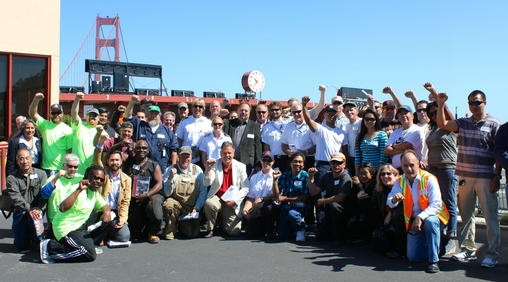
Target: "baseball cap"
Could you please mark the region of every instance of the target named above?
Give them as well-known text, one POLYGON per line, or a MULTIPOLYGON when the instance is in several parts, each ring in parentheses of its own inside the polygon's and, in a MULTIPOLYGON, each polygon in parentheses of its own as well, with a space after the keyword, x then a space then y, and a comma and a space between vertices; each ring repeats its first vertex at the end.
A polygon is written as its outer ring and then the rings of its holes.
POLYGON ((356 108, 356 105, 354 103, 348 102, 349 103, 345 103, 343 106, 345 107, 343 108, 347 107, 351 107, 356 108))
POLYGON ((332 105, 328 105, 330 106, 325 107, 324 111, 326 112, 324 113, 329 112, 337 112, 337 111, 332 105))
POLYGON ((395 105, 393 101, 391 100, 387 100, 383 102, 382 106, 383 110, 385 108, 395 108, 395 105))
POLYGON ((179 109, 183 107, 187 109, 188 109, 188 104, 184 102, 182 102, 178 104, 178 109, 179 109))
POLYGON ((90 115, 88 114, 94 113, 98 115, 99 115, 99 110, 97 108, 91 107, 93 108, 88 109, 86 113, 86 115, 90 115))
POLYGON ((58 104, 52 104, 50 107, 50 112, 63 112, 63 108, 62 105, 58 104))
POLYGON ((331 156, 330 161, 337 161, 341 162, 346 160, 344 159, 346 159, 344 154, 339 152, 335 153, 334 152, 331 156))
POLYGON ((153 111, 159 112, 160 114, 160 110, 159 106, 153 105, 152 105, 148 107, 148 112, 153 111))
POLYGON ((179 149, 178 153, 179 155, 182 154, 187 154, 192 155, 192 151, 190 147, 188 146, 183 146, 179 149))
POLYGON ((271 159, 272 160, 274 159, 272 153, 270 151, 266 151, 262 154, 262 158, 265 158, 266 157, 271 159))
POLYGON ((398 108, 397 112, 405 111, 413 113, 411 112, 413 112, 410 106, 406 105, 402 105, 398 108))
POLYGON ((343 98, 340 96, 334 96, 332 99, 332 104, 337 101, 341 103, 342 104, 344 103, 343 98))

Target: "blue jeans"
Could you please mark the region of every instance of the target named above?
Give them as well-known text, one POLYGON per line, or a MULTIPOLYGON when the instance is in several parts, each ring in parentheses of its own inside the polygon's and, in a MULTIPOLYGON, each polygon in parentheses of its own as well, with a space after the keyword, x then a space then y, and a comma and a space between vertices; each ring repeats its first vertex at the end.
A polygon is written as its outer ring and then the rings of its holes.
POLYGON ((414 232, 410 230, 407 235, 407 256, 408 260, 412 262, 416 262, 421 261, 427 258, 429 263, 435 263, 439 261, 438 257, 440 244, 440 220, 435 214, 426 218, 423 222, 420 231, 414 232))
POLYGON ((279 237, 281 240, 285 240, 296 231, 304 230, 305 226, 302 220, 302 216, 305 210, 305 203, 301 202, 293 203, 292 202, 292 206, 288 209, 286 208, 282 208, 279 225, 279 237))
POLYGON ((442 199, 448 210, 449 214, 449 221, 447 227, 447 235, 454 238, 457 236, 457 192, 458 176, 455 175, 455 169, 441 169, 437 170, 431 169, 428 171, 433 174, 437 177, 440 188, 442 199))
POLYGON ((27 211, 17 212, 13 213, 12 228, 14 235, 14 245, 18 250, 22 250, 29 249, 31 246, 32 242, 38 242, 33 221, 31 217, 27 211))

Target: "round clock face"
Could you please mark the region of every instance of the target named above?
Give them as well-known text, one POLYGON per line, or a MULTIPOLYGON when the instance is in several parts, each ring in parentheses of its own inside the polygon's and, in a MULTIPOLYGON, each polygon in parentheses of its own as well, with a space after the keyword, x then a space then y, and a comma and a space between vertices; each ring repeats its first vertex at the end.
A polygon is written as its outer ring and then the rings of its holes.
POLYGON ((263 89, 265 85, 265 80, 263 75, 260 71, 254 70, 255 71, 246 72, 242 78, 242 85, 245 91, 250 92, 261 92, 263 89))

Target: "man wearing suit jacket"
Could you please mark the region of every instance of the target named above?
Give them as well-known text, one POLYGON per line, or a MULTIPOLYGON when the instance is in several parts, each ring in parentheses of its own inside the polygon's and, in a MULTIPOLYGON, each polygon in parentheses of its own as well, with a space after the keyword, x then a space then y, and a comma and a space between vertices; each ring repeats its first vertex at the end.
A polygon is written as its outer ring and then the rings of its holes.
POLYGON ((213 231, 219 211, 222 215, 222 229, 227 235, 234 236, 239 235, 241 231, 241 206, 243 201, 249 190, 249 181, 247 177, 246 168, 244 164, 234 160, 234 145, 230 142, 223 142, 221 149, 221 159, 217 161, 213 159, 209 159, 206 164, 204 183, 205 186, 211 186, 204 207, 207 224, 207 233, 204 237, 209 238, 213 236, 213 231))
POLYGON ((247 173, 250 174, 253 167, 261 158, 262 150, 261 143, 260 128, 257 123, 249 119, 251 107, 247 102, 242 102, 238 109, 238 118, 229 121, 225 120, 223 131, 231 137, 234 145, 235 159, 246 165, 247 173))

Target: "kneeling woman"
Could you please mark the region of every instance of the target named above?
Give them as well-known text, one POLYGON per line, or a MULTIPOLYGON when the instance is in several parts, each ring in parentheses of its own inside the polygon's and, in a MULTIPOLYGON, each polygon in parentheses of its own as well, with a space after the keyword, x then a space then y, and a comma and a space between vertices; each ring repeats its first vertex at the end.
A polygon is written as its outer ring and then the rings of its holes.
POLYGON ((243 217, 246 221, 246 228, 247 236, 251 238, 262 237, 267 234, 269 238, 273 238, 275 233, 274 230, 274 224, 279 212, 279 206, 274 204, 273 199, 273 193, 272 189, 273 185, 273 172, 272 168, 274 163, 273 155, 268 151, 263 154, 261 162, 262 169, 250 177, 249 193, 247 194, 242 213, 243 217))

